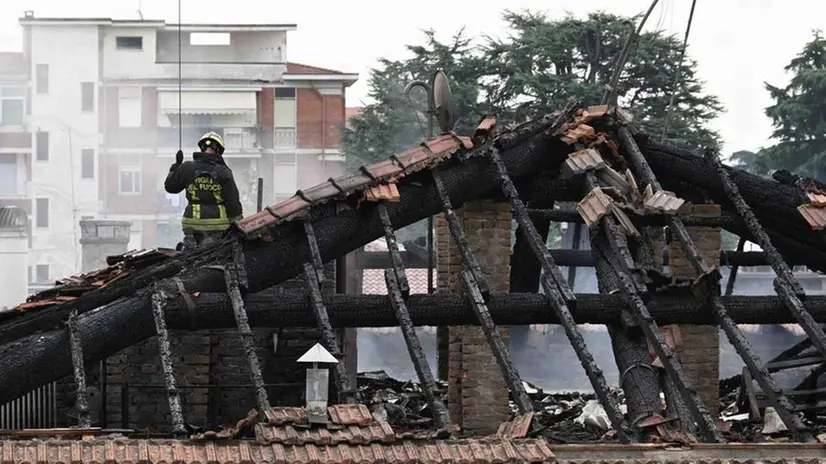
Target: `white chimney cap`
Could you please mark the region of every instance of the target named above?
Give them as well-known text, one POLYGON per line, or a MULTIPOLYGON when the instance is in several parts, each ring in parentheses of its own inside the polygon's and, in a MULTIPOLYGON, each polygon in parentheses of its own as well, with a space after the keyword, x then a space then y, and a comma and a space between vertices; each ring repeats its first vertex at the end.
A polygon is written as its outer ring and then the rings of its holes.
POLYGON ((296 361, 300 363, 320 363, 337 364, 338 360, 319 343, 317 343, 296 361))

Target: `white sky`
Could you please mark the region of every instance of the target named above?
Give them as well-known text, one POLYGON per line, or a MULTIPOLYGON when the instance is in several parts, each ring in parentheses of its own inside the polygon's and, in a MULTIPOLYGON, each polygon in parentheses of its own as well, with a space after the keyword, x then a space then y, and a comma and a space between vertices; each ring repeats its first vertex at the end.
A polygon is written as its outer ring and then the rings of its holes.
MULTIPOLYGON (((445 40, 464 24, 471 35, 487 34, 500 37, 507 33, 501 20, 501 12, 505 5, 512 10, 528 9, 562 16, 566 11, 579 15, 596 10, 629 15, 646 10, 651 0, 581 0, 577 2, 553 0, 512 0, 487 7, 484 1, 454 0, 419 0, 415 2, 398 2, 322 0, 287 1, 237 0, 182 0, 182 23, 297 23, 299 28, 288 37, 289 60, 358 73, 362 79, 347 92, 347 106, 357 106, 366 99, 368 69, 375 65, 377 57, 404 58, 404 45, 421 42, 421 29, 434 28, 445 40)), ((782 69, 809 39, 812 28, 826 28, 826 3, 821 0, 698 0, 689 45, 689 56, 699 61, 700 77, 707 82, 707 90, 719 96, 727 110, 713 125, 725 138, 724 154, 741 149, 755 150, 767 144, 771 126, 762 109, 770 103, 763 81, 782 86, 788 79, 782 69)), ((21 36, 17 20, 26 8, 41 17, 112 17, 118 19, 136 18, 139 3, 145 18, 177 22, 177 2, 173 0, 25 0, 21 1, 0 1, 0 50, 20 50, 21 36)), ((661 0, 645 27, 649 30, 659 26, 682 37, 690 6, 691 0, 661 0)))

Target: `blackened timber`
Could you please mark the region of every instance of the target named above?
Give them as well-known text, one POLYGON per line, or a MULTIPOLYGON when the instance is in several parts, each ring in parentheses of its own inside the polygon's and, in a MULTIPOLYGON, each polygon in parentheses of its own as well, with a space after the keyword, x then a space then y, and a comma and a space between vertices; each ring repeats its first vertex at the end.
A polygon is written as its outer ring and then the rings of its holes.
POLYGON ((316 276, 315 278, 319 285, 323 283, 325 280, 323 261, 321 257, 315 233, 311 222, 308 217, 304 222, 304 228, 307 239, 312 259, 312 263, 316 276))
POLYGON ((620 440, 625 443, 630 442, 630 438, 627 432, 627 425, 616 401, 611 394, 603 373, 597 364, 587 346, 568 308, 567 303, 576 301, 573 293, 568 286, 546 247, 546 241, 541 239, 528 214, 527 209, 521 200, 500 158, 497 150, 493 148, 488 154, 498 169, 501 181, 501 189, 508 200, 525 237, 544 271, 540 278, 544 291, 548 298, 551 307, 557 315, 573 348, 589 379, 600 402, 603 406, 620 440))
POLYGON ((165 295, 156 289, 152 295, 152 309, 156 330, 161 364, 173 428, 173 433, 180 435, 186 432, 184 421, 180 396, 178 391, 172 362, 170 342, 165 317, 164 304, 165 306, 165 295))
POLYGON ((440 398, 436 394, 436 383, 423 349, 422 345, 409 314, 394 271, 387 269, 385 273, 385 280, 388 291, 388 296, 393 307, 412 362, 424 394, 433 411, 434 422, 441 429, 449 428, 451 424, 447 408, 440 398))
MULTIPOLYGON (((729 315, 725 307, 720 303, 719 292, 719 271, 708 266, 681 219, 672 215, 669 219, 669 228, 676 236, 685 255, 697 274, 706 278, 698 280, 707 287, 696 292, 698 300, 706 302, 711 308, 728 339, 743 360, 752 376, 765 392, 783 422, 796 439, 812 440, 813 438, 794 411, 792 403, 788 400, 769 374, 765 364, 751 346, 741 330, 729 315)), ((656 191, 661 190, 661 186, 649 166, 635 142, 626 128, 620 128, 620 136, 624 146, 628 152, 639 175, 656 191)), ((731 184, 725 188, 730 195, 735 195, 745 204, 715 156, 714 161, 725 187, 726 179, 731 184)), ((738 247, 741 251, 745 238, 741 238, 738 247)), ((750 219, 745 215, 747 225, 750 219)), ((732 290, 734 281, 730 280, 732 290)), ((736 279, 736 267, 733 273, 736 279)))
POLYGON ((513 398, 521 414, 525 414, 533 410, 532 403, 525 390, 524 386, 498 330, 491 317, 486 304, 487 297, 485 293, 487 286, 482 287, 483 280, 481 270, 469 245, 465 236, 464 231, 453 209, 449 198, 437 170, 431 171, 434 184, 441 200, 448 227, 460 253, 465 268, 461 272, 461 277, 472 304, 473 309, 487 340, 513 398))
MULTIPOLYGON (((720 250, 720 256, 721 266, 763 266, 768 264, 765 253, 760 251, 720 250)), ((587 250, 560 249, 548 249, 554 262, 559 266, 593 267, 596 263, 593 255, 587 250)), ((360 254, 362 269, 385 269, 393 266, 391 258, 383 251, 369 251, 360 254)), ((400 259, 406 268, 425 268, 421 265, 424 259, 410 258, 411 253, 400 252, 400 259)), ((524 253, 512 259, 512 266, 517 263, 522 264, 524 253)), ((668 262, 670 252, 666 248, 662 253, 663 262, 668 262)), ((517 241, 522 240, 523 244, 521 228, 517 228, 517 241)), ((529 249, 529 257, 534 260, 532 251, 529 249)), ((530 287, 526 287, 520 291, 530 291, 530 287)), ((538 288, 538 279, 532 288, 538 288)), ((542 267, 537 262, 537 268, 542 267)))
POLYGON ((226 264, 224 272, 227 291, 232 307, 233 313, 247 361, 248 366, 256 397, 256 403, 260 412, 270 409, 270 404, 254 342, 253 334, 249 322, 238 280, 238 275, 235 261, 226 264))
POLYGON ((85 429, 91 427, 91 422, 87 392, 82 343, 78 329, 77 322, 77 312, 73 311, 67 320, 67 327, 69 334, 70 346, 76 392, 76 408, 78 413, 79 427, 85 429))
POLYGON ((397 241, 387 211, 384 201, 381 201, 377 206, 380 219, 384 229, 385 238, 388 248, 391 264, 391 268, 395 275, 395 281, 403 297, 406 298, 409 296, 409 287, 404 265, 400 253, 397 241))
POLYGON ((354 396, 355 390, 350 383, 350 378, 347 374, 345 363, 343 362, 342 355, 337 338, 332 326, 325 306, 320 288, 319 283, 316 279, 316 274, 312 265, 306 262, 304 274, 309 291, 309 298, 324 347, 339 361, 335 366, 335 380, 337 389, 339 392, 340 403, 347 404, 351 403, 355 401, 354 396))
MULTIPOLYGON (((696 227, 727 227, 742 224, 742 220, 736 216, 729 213, 724 213, 719 216, 697 215, 681 215, 679 216, 687 226, 696 227)), ((528 209, 529 214, 534 220, 542 218, 555 222, 580 223, 584 223, 584 219, 575 211, 567 211, 559 209, 528 209)), ((632 216, 636 224, 643 226, 663 226, 667 225, 667 218, 662 215, 645 215, 641 216, 632 216)))
POLYGON ((556 265, 546 247, 546 241, 542 240, 528 214, 527 209, 519 197, 516 189, 499 155, 498 149, 493 148, 487 153, 496 167, 500 177, 500 187, 510 204, 517 221, 523 232, 533 252, 539 260, 544 272, 552 277, 555 285, 562 298, 569 303, 575 301, 575 297, 560 270, 556 265))
MULTIPOLYGON (((620 285, 620 292, 625 298, 646 338, 680 393, 707 440, 714 442, 725 442, 708 410, 702 402, 696 392, 688 383, 682 367, 666 343, 657 323, 651 315, 643 299, 638 293, 626 270, 622 268, 622 264, 612 259, 612 253, 610 245, 601 243, 598 238, 594 243, 595 250, 611 265, 620 285)), ((610 216, 602 219, 610 219, 610 216)))
MULTIPOLYGON (((733 264, 729 273, 729 276, 727 280, 725 292, 725 296, 731 296, 733 293, 739 269, 740 264, 733 264)), ((738 241, 737 248, 736 252, 743 252, 746 241, 747 241, 745 237, 740 237, 738 241)))
POLYGON ((766 253, 769 261, 777 276, 774 283, 775 290, 785 301, 789 310, 812 341, 813 345, 826 357, 826 334, 805 309, 800 299, 805 297, 805 293, 786 262, 774 246, 753 212, 740 193, 737 185, 732 182, 715 152, 708 150, 705 154, 705 159, 713 165, 731 202, 735 205, 739 214, 744 218, 746 226, 758 244, 766 253))

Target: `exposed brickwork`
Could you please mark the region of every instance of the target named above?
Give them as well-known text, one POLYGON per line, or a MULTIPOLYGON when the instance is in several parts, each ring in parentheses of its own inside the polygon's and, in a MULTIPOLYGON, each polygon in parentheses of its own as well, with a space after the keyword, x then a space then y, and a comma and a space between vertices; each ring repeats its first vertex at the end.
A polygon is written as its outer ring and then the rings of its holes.
MULTIPOLYGON (((237 330, 233 329, 190 331, 170 331, 170 339, 174 366, 181 394, 185 418, 189 423, 200 425, 232 424, 256 406, 246 359, 237 330)), ((108 426, 168 430, 170 426, 167 397, 164 388, 156 337, 152 337, 109 358, 107 365, 107 418, 108 426), (127 393, 127 422, 123 423, 124 414, 122 404, 124 383, 128 384, 127 393), (154 385, 151 389, 140 385, 154 385)), ((304 396, 305 366, 295 363, 296 359, 320 339, 315 329, 260 329, 253 329, 255 343, 271 405, 303 406, 304 396)), ((306 288, 302 277, 296 277, 266 291, 277 294, 306 288)), ((323 293, 335 292, 335 263, 329 263, 325 268, 327 279, 321 288, 323 293)), ((61 401, 69 407, 73 403, 72 388, 66 388, 61 401)), ((337 393, 331 384, 331 399, 337 393)))
MULTIPOLYGON (((448 368, 449 404, 452 421, 466 430, 477 433, 491 433, 495 431, 499 423, 507 419, 508 409, 508 389, 482 330, 477 327, 450 327, 449 332, 449 364, 448 368)), ((483 276, 492 292, 505 292, 509 291, 511 222, 509 205, 484 202, 467 203, 462 210, 457 212, 463 223, 468 242, 482 269, 483 276)), ((460 278, 461 258, 443 216, 438 216, 437 221, 437 248, 438 292, 464 293, 460 278)), ((508 343, 508 329, 500 329, 503 339, 508 343)))
POLYGON ((323 95, 314 89, 300 88, 297 92, 297 139, 298 147, 302 149, 317 149, 326 146, 326 148, 338 148, 341 139, 340 128, 345 123, 344 108, 344 95, 323 95))
MULTIPOLYGON (((705 404, 715 413, 719 398, 719 375, 720 351, 719 328, 715 326, 679 326, 683 342, 683 348, 679 356, 688 379, 697 390, 705 404)), ((689 233, 709 266, 718 266, 721 246, 721 232, 720 228, 698 227, 689 227, 689 233)), ((669 266, 672 277, 697 277, 696 272, 686 259, 677 239, 672 237, 669 247, 669 266)), ((697 214, 720 215, 720 205, 693 205, 681 210, 682 214, 697 214)))
POLYGON ((274 121, 274 88, 270 87, 264 87, 257 95, 258 104, 257 111, 257 120, 258 124, 263 130, 261 143, 263 148, 270 149, 273 147, 274 121))

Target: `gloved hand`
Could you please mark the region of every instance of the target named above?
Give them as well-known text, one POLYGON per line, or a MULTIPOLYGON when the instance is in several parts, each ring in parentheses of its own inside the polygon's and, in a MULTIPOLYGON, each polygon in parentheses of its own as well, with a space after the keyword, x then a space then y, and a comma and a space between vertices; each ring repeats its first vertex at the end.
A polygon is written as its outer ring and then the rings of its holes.
POLYGON ((180 167, 183 162, 183 152, 179 149, 176 154, 176 162, 170 166, 170 172, 174 171, 179 167, 180 167))

